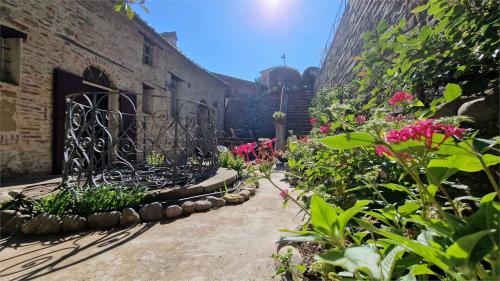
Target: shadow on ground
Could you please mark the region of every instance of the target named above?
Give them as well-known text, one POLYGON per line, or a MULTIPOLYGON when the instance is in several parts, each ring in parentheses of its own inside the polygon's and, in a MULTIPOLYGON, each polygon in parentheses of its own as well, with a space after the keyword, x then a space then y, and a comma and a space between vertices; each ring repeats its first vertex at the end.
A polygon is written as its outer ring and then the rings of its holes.
POLYGON ((154 223, 148 223, 136 227, 106 231, 84 232, 72 236, 60 235, 29 237, 30 236, 8 237, 0 239, 0 254, 8 250, 22 250, 20 254, 11 256, 5 258, 6 255, 0 255, 0 274, 0 280, 30 280, 43 277, 48 274, 62 270, 67 270, 75 265, 89 260, 108 251, 118 247, 141 235, 154 225, 154 223))

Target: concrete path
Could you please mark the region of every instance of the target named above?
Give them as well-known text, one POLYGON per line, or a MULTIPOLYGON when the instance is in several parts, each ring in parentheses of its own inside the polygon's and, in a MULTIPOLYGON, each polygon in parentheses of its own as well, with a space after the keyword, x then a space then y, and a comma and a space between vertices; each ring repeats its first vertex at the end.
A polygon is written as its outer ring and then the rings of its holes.
MULTIPOLYGON (((295 228, 300 222, 301 215, 297 215, 298 209, 292 204, 283 210, 279 192, 268 183, 261 182, 261 186, 254 197, 241 205, 230 206, 204 213, 197 213, 182 219, 139 225, 131 228, 100 232, 91 232, 70 236, 53 236, 40 238, 20 237, 0 240, 0 280, 113 280, 272 280, 271 274, 274 270, 274 260, 270 257, 276 250, 276 242, 281 234, 277 229, 286 228, 295 228)), ((282 179, 282 175, 276 175, 277 182, 282 179)), ((280 182, 284 187, 286 182, 280 182)))

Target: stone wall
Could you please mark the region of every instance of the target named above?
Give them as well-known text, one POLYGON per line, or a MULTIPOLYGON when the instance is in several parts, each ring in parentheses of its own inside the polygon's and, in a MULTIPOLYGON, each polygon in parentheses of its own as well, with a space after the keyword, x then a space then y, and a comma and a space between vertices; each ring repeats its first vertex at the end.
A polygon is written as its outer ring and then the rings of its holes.
MULTIPOLYGON (((171 96, 168 86, 173 75, 183 80, 180 86, 178 97, 198 101, 203 101, 212 106, 217 107, 219 113, 218 128, 223 129, 224 112, 223 107, 226 84, 187 58, 139 19, 129 20, 125 15, 114 12, 111 1, 35 0, 18 1, 14 0, 2 0, 0 11, 0 23, 28 34, 27 39, 22 41, 21 70, 20 85, 1 83, 0 104, 1 108, 0 137, 0 176, 5 177, 24 175, 49 174, 52 168, 53 138, 53 70, 58 68, 80 76, 88 66, 96 66, 103 70, 110 80, 112 88, 137 94, 140 110, 142 99, 142 89, 144 84, 152 87, 154 95, 171 96), (144 64, 142 60, 144 37, 153 43, 153 66, 144 64)), ((169 109, 169 104, 154 103, 155 109, 169 109)))
POLYGON ((373 31, 380 20, 384 19, 390 24, 396 23, 403 18, 408 20, 412 25, 419 20, 416 15, 409 13, 413 8, 422 4, 426 0, 350 0, 343 14, 331 45, 326 56, 315 84, 316 91, 324 89, 330 88, 336 85, 342 85, 352 80, 355 76, 352 70, 356 63, 352 58, 359 55, 362 51, 363 43, 362 34, 368 31, 373 31))
POLYGON ((219 78, 228 83, 231 90, 228 95, 225 126, 228 132, 230 128, 243 130, 245 132, 252 131, 257 138, 270 138, 275 137, 275 128, 273 114, 280 110, 281 90, 282 82, 286 85, 283 97, 283 106, 282 111, 286 112, 286 131, 292 131, 296 135, 303 135, 308 134, 311 128, 308 121, 309 117, 308 109, 310 105, 313 94, 313 86, 316 76, 317 68, 311 67, 306 70, 302 75, 294 69, 289 67, 275 66, 262 71, 260 79, 261 85, 257 86, 255 83, 217 74, 219 78))

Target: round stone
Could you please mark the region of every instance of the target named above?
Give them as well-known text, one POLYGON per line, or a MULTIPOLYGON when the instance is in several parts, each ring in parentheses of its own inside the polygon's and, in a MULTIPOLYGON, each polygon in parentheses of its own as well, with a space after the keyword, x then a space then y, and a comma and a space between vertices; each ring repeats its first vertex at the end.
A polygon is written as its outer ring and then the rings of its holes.
POLYGON ((87 227, 87 220, 83 217, 76 215, 64 215, 62 218, 61 224, 61 228, 63 232, 75 232, 83 230, 87 227))
POLYGON ((139 213, 140 216, 143 221, 157 221, 161 220, 163 211, 163 207, 160 202, 155 202, 153 203, 147 204, 140 208, 139 213))
POLYGON ((195 206, 195 211, 198 212, 205 212, 209 210, 212 206, 211 202, 207 200, 202 200, 194 202, 195 206))
POLYGON ((49 214, 40 214, 21 225, 21 232, 24 234, 53 234, 59 232, 61 228, 60 223, 61 225, 61 220, 59 217, 49 214))
POLYGON ((165 213, 165 217, 170 219, 172 218, 176 218, 182 215, 183 211, 181 207, 177 205, 173 205, 167 207, 164 212, 165 213))
POLYGON ((111 211, 113 212, 105 212, 97 213, 90 215, 87 219, 88 226, 91 228, 111 228, 117 226, 120 220, 120 212, 116 211, 111 211))
POLYGON ((225 206, 226 203, 224 199, 212 196, 208 196, 206 199, 208 202, 209 200, 212 205, 212 207, 217 208, 219 208, 225 206))
POLYGON ((245 201, 244 197, 241 196, 237 194, 225 194, 223 197, 223 198, 227 204, 239 204, 245 201))
POLYGON ((184 215, 188 215, 194 213, 195 211, 195 207, 194 202, 189 201, 185 201, 181 206, 182 210, 182 212, 184 215))
POLYGON ((132 208, 127 208, 123 210, 120 217, 120 225, 123 226, 133 225, 139 223, 140 223, 140 215, 132 208))

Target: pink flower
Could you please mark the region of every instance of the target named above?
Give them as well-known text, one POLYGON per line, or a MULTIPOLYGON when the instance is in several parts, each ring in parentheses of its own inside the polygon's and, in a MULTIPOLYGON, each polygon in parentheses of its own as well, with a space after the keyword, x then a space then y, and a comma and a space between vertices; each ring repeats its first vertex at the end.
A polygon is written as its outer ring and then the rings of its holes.
POLYGON ((288 189, 284 189, 280 192, 279 196, 283 199, 286 199, 289 191, 288 189))
POLYGON ((392 106, 394 106, 399 103, 404 101, 406 102, 410 102, 412 101, 414 97, 409 93, 402 91, 398 91, 390 98, 389 103, 392 106))
POLYGON ((363 124, 366 120, 366 116, 364 115, 357 115, 355 118, 356 122, 359 124, 363 124))
POLYGON ((313 117, 309 119, 310 124, 313 126, 315 126, 317 124, 318 120, 317 118, 313 117))
POLYGON ((384 154, 391 156, 392 154, 388 149, 388 148, 383 145, 376 145, 375 147, 375 151, 378 156, 382 156, 384 154))
POLYGON ((443 140, 434 148, 438 148, 448 137, 455 136, 461 139, 464 129, 456 127, 452 125, 447 125, 436 123, 434 119, 427 119, 425 120, 421 120, 414 124, 408 125, 399 130, 392 130, 386 133, 386 141, 390 143, 397 143, 404 142, 410 140, 423 141, 428 149, 433 149, 432 145, 433 135, 436 133, 444 134, 443 140))
POLYGON ((329 132, 331 124, 330 126, 330 124, 327 124, 320 126, 320 132, 324 134, 329 132))
POLYGON ((243 155, 242 151, 240 147, 241 146, 238 146, 234 147, 232 151, 233 153, 234 154, 240 156, 242 158, 246 158, 243 155))
POLYGON ((389 115, 384 119, 388 122, 402 122, 406 120, 406 116, 405 116, 401 114, 397 114, 399 115, 394 116, 396 115, 389 115))

